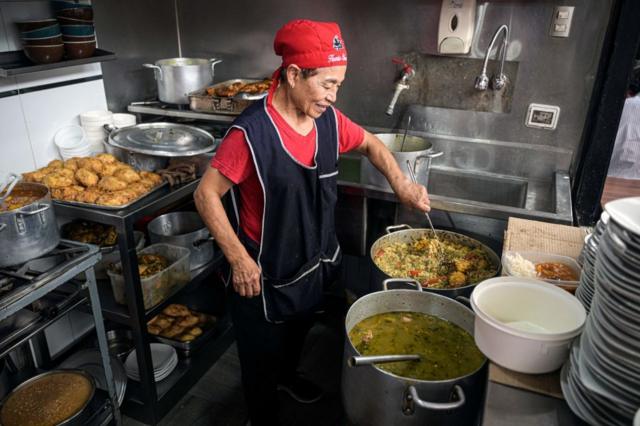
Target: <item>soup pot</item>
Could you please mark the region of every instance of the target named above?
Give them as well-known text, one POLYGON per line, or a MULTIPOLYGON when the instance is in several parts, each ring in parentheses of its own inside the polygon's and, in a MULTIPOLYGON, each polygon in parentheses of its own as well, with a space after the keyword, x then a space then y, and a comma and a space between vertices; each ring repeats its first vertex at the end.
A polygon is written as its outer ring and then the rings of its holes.
MULTIPOLYGON (((478 369, 468 375, 440 381, 429 381, 397 376, 381 369, 374 365, 350 366, 349 361, 352 357, 360 355, 347 336, 345 340, 342 375, 342 399, 348 419, 355 425, 377 426, 396 425, 459 425, 480 424, 487 382, 488 363, 486 359, 478 369)), ((402 311, 429 314, 451 322, 474 335, 474 314, 470 309, 452 299, 433 293, 424 292, 416 280, 388 279, 383 282, 383 291, 372 293, 360 298, 350 308, 345 319, 345 330, 347 335, 354 326, 366 318, 382 313, 402 311), (409 282, 416 286, 417 290, 396 289, 388 290, 388 284, 396 282, 409 282)))
POLYGON ((49 190, 45 185, 37 183, 29 183, 21 182, 14 185, 11 194, 16 195, 20 193, 34 194, 37 198, 33 202, 17 209, 6 211, 0 211, 0 254, 0 267, 17 265, 38 257, 52 250, 59 244, 60 236, 49 190))
MULTIPOLYGON (((401 278, 399 277, 390 277, 375 264, 374 259, 376 253, 381 249, 393 243, 410 243, 422 237, 433 237, 433 233, 432 229, 414 228, 405 224, 386 227, 387 234, 381 237, 374 242, 370 250, 370 257, 374 267, 373 269, 374 279, 379 279, 379 282, 387 278, 401 278)), ((437 236, 444 236, 449 240, 455 241, 460 244, 474 248, 480 248, 486 253, 490 263, 495 272, 483 278, 490 278, 495 276, 499 273, 501 264, 500 259, 494 251, 480 242, 474 239, 464 235, 449 231, 441 230, 436 230, 437 236)), ((473 283, 465 286, 454 288, 424 288, 425 291, 437 293, 454 299, 460 296, 469 297, 478 283, 473 283)))
POLYGON ((215 59, 185 58, 184 57, 157 60, 154 64, 143 64, 144 67, 153 69, 158 91, 158 96, 160 101, 173 104, 189 104, 188 93, 202 89, 213 82, 215 65, 223 61, 215 59))
POLYGON ((159 243, 166 243, 187 248, 190 250, 190 268, 192 270, 204 265, 212 260, 214 255, 214 240, 198 213, 194 212, 172 212, 157 217, 150 222, 147 227, 150 239, 152 244, 159 243))
MULTIPOLYGON (((389 150, 405 175, 409 174, 407 162, 412 165, 413 171, 419 182, 426 186, 428 182, 428 175, 432 159, 440 156, 444 153, 433 149, 431 142, 424 138, 415 136, 407 136, 403 143, 404 134, 398 133, 384 133, 382 134, 375 134, 389 150)), ((367 158, 362 160, 361 175, 361 183, 376 186, 391 191, 391 187, 386 179, 367 158)))

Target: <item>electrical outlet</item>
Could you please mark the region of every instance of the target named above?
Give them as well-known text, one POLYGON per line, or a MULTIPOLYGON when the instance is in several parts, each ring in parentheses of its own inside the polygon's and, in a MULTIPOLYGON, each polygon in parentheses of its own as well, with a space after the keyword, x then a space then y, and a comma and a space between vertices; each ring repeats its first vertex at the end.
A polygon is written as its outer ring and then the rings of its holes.
POLYGON ((550 34, 553 37, 561 37, 565 38, 569 36, 574 9, 574 6, 556 6, 554 9, 553 16, 551 21, 550 34))

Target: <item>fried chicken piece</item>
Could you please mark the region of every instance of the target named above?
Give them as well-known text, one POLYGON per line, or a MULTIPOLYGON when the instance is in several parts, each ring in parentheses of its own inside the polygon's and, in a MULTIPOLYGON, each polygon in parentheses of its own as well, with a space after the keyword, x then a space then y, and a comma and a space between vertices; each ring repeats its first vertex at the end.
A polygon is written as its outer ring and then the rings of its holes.
POLYGON ((105 153, 100 153, 102 154, 98 154, 95 158, 105 164, 112 164, 117 162, 117 158, 111 154, 105 153))
POLYGON ((181 317, 177 323, 180 326, 185 327, 185 328, 194 326, 199 323, 199 319, 197 316, 193 315, 187 315, 189 316, 181 317))
POLYGON ((22 174, 24 182, 30 182, 41 183, 46 175, 46 174, 39 170, 37 170, 33 172, 27 172, 22 174))
POLYGON ((62 199, 66 201, 77 201, 77 199, 85 190, 84 186, 74 185, 73 185, 63 188, 62 189, 62 199))
POLYGON ((78 163, 76 162, 72 162, 66 161, 68 162, 65 162, 63 169, 72 171, 75 173, 79 168, 78 163))
POLYGON ((86 158, 82 158, 79 160, 79 164, 80 168, 85 168, 97 174, 98 174, 102 173, 103 169, 103 163, 99 160, 95 158, 88 157, 86 158))
POLYGON ((128 195, 124 194, 120 194, 118 190, 115 192, 108 193, 103 193, 96 199, 95 204, 107 206, 121 206, 128 203, 130 199, 128 195))
POLYGON ((173 338, 183 333, 184 332, 184 328, 176 325, 174 325, 163 331, 160 335, 164 337, 171 338, 173 338))
POLYGON ((232 97, 236 95, 240 90, 244 83, 238 82, 226 86, 220 87, 215 89, 215 92, 216 96, 221 97, 232 97))
POLYGON ((179 340, 183 342, 187 342, 195 340, 196 336, 191 334, 186 333, 188 334, 183 334, 178 337, 178 341, 179 340))
POLYGON ((92 171, 86 168, 79 168, 75 174, 75 178, 83 185, 87 187, 91 187, 96 185, 99 180, 99 176, 92 171))
POLYGON ((102 177, 107 176, 113 176, 114 173, 118 168, 119 167, 117 163, 104 163, 103 165, 103 169, 101 175, 102 177))
POLYGON ((137 172, 124 168, 118 168, 113 174, 113 176, 128 183, 132 183, 140 181, 141 178, 137 172))
POLYGON ((164 308, 162 312, 166 315, 173 317, 179 317, 190 316, 191 314, 190 310, 184 305, 178 304, 171 304, 164 308))
POLYGON ((52 189, 63 188, 71 185, 74 183, 73 179, 66 176, 55 173, 53 173, 45 176, 42 182, 47 186, 52 189))
POLYGON ((154 186, 159 184, 162 182, 162 178, 159 174, 152 172, 145 171, 141 171, 139 176, 143 179, 150 180, 148 181, 154 182, 154 186))
POLYGON ((76 201, 93 204, 95 204, 97 200, 102 194, 98 188, 93 186, 87 188, 77 197, 76 201))
POLYGON ((62 188, 53 188, 49 191, 51 192, 51 196, 53 199, 62 200, 63 198, 64 193, 64 189, 62 188))
POLYGON ((147 328, 148 332, 153 335, 160 335, 160 334, 162 331, 163 330, 159 327, 155 325, 148 325, 147 328))
POLYGON ((148 192, 148 190, 143 183, 140 182, 136 182, 129 185, 127 189, 132 192, 134 193, 136 198, 139 197, 147 192, 148 192))
POLYGON ((57 168, 62 168, 64 164, 63 161, 57 159, 50 161, 47 165, 47 167, 52 168, 59 169, 57 168))
POLYGON ((73 170, 66 168, 62 167, 64 168, 60 168, 54 173, 56 174, 67 177, 73 179, 74 179, 75 172, 73 170))
POLYGON ((203 332, 203 330, 199 327, 195 326, 197 327, 192 327, 188 332, 188 334, 190 334, 196 337, 201 335, 203 332))
POLYGON ((148 179, 144 178, 143 178, 138 182, 145 187, 145 192, 150 190, 156 186, 154 182, 148 179))
POLYGON ((124 189, 127 187, 127 183, 123 181, 112 176, 106 176, 101 178, 98 183, 98 187, 102 189, 108 191, 116 191, 124 189))

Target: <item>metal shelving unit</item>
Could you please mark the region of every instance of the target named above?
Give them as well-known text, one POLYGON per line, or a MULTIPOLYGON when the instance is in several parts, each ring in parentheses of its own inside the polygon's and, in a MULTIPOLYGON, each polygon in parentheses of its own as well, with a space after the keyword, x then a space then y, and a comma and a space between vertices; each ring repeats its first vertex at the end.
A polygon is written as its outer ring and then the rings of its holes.
POLYGON ((166 105, 156 101, 150 102, 138 102, 130 104, 127 108, 129 112, 140 114, 179 118, 230 124, 237 118, 237 115, 217 114, 213 114, 197 112, 186 109, 178 109, 169 107, 166 105))
POLYGON ((199 184, 199 179, 173 188, 163 187, 125 209, 119 210, 109 210, 54 203, 56 216, 88 220, 116 227, 125 283, 126 306, 116 304, 109 284, 100 285, 100 294, 105 318, 130 327, 133 332, 141 382, 130 381, 122 411, 130 416, 150 424, 156 424, 159 420, 224 352, 233 340, 230 323, 226 317, 220 319, 216 338, 205 344, 198 353, 187 359, 181 360, 175 371, 167 378, 156 384, 153 375, 153 369, 149 344, 151 340, 147 332, 147 321, 183 292, 202 282, 222 264, 222 256, 218 255, 213 261, 192 273, 192 281, 182 288, 160 305, 148 310, 144 306, 133 233, 133 224, 147 215, 169 210, 191 196, 199 184))
POLYGON ((106 61, 116 59, 115 53, 100 49, 96 49, 92 57, 80 59, 68 59, 53 63, 47 64, 35 64, 28 59, 22 50, 5 52, 0 52, 0 77, 9 77, 22 74, 49 70, 53 69, 106 61))
MULTIPOLYGON (((54 251, 61 254, 76 254, 25 284, 20 284, 0 300, 0 322, 28 307, 34 302, 55 291, 81 273, 85 273, 86 281, 77 291, 72 292, 64 302, 51 315, 39 317, 0 341, 0 356, 5 356, 13 349, 23 344, 75 308, 89 301, 94 318, 96 333, 108 390, 108 397, 102 398, 102 402, 95 398, 90 404, 92 414, 85 424, 106 424, 114 419, 118 425, 121 421, 113 377, 99 296, 93 267, 102 257, 96 246, 63 240, 54 251), (109 405, 112 415, 104 415, 109 405), (88 290, 89 298, 82 295, 88 290), (108 404, 103 403, 108 399, 108 404)), ((27 277, 20 272, 11 272, 5 269, 3 275, 13 275, 19 278, 27 277)))

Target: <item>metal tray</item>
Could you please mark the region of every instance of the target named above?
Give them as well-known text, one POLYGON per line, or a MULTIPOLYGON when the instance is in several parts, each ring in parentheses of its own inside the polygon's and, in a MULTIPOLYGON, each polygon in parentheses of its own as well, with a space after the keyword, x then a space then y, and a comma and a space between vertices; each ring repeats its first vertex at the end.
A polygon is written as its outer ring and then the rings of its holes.
MULTIPOLYGON (((183 342, 160 336, 153 336, 157 341, 172 346, 181 354, 185 357, 189 357, 219 332, 219 318, 211 314, 207 314, 215 317, 216 319, 205 328, 203 328, 203 334, 191 341, 187 342, 183 342)), ((196 310, 191 312, 199 313, 196 310)))
POLYGON ((91 203, 87 203, 74 201, 69 201, 53 199, 53 202, 59 204, 75 206, 95 208, 105 210, 121 210, 126 208, 132 205, 146 197, 161 188, 167 185, 169 183, 163 180, 163 182, 149 191, 142 195, 123 205, 115 206, 105 206, 91 203))
POLYGON ((190 103, 190 109, 197 112, 237 115, 239 114, 256 100, 262 99, 267 95, 267 91, 259 94, 251 95, 244 93, 240 93, 234 97, 221 97, 209 95, 206 90, 208 88, 216 88, 229 85, 240 82, 244 84, 254 83, 263 81, 265 79, 231 79, 188 94, 190 103))

